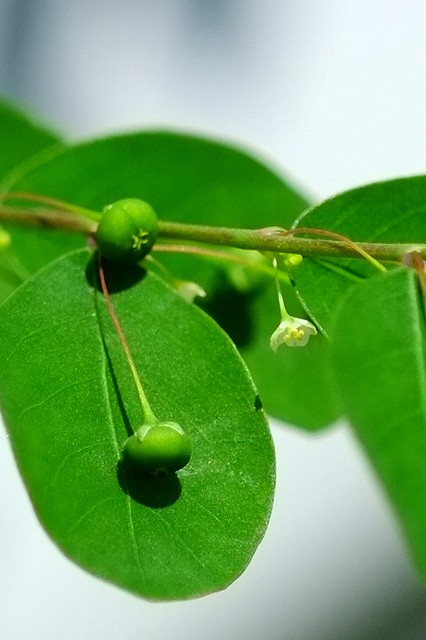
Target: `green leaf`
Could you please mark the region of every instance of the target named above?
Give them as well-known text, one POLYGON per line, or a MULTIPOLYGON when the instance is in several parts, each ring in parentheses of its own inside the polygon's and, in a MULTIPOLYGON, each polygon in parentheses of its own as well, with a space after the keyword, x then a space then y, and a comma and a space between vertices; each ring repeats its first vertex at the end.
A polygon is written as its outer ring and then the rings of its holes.
MULTIPOLYGON (((259 225, 290 224, 306 205, 305 200, 267 168, 248 155, 230 147, 201 138, 165 132, 145 132, 100 139, 72 147, 39 168, 29 172, 13 187, 17 190, 32 191, 52 196, 99 211, 106 205, 122 198, 139 197, 152 205, 161 219, 219 225, 255 226, 259 225)), ((210 283, 216 276, 217 269, 212 264, 192 257, 165 255, 160 260, 175 270, 177 276, 193 280, 195 268, 197 281, 204 285, 210 283)))
MULTIPOLYGON (((272 415, 282 415, 285 411, 285 418, 287 422, 312 430, 320 429, 339 417, 339 407, 334 391, 330 366, 329 340, 320 334, 313 337, 305 347, 301 348, 280 347, 275 354, 269 346, 270 336, 277 326, 279 319, 275 288, 273 282, 269 284, 255 300, 253 307, 254 324, 252 345, 248 350, 242 348, 242 353, 256 382, 262 401, 272 415)), ((284 287, 286 304, 289 312, 298 317, 304 316, 302 309, 295 299, 290 286, 284 287)))
MULTIPOLYGON (((426 175, 373 184, 343 193, 312 208, 299 218, 295 226, 325 229, 340 233, 355 241, 378 242, 396 242, 421 243, 426 242, 426 175)), ((295 269, 293 274, 297 289, 309 313, 321 328, 328 332, 336 306, 353 286, 378 272, 363 259, 318 260, 306 259, 295 269)))
POLYGON ((7 174, 18 165, 28 158, 45 150, 58 142, 58 138, 53 134, 42 127, 36 125, 25 116, 5 103, 0 102, 0 138, 1 142, 0 153, 0 182, 2 182, 7 174))
POLYGON ((180 599, 199 596, 225 587, 243 572, 263 535, 269 518, 274 484, 274 457, 270 434, 254 386, 233 344, 208 316, 172 291, 152 273, 140 279, 140 270, 106 274, 115 306, 150 403, 158 419, 179 422, 192 437, 193 455, 190 464, 176 475, 135 478, 120 464, 120 450, 131 431, 142 423, 141 410, 129 369, 100 293, 92 287, 93 265, 87 267, 90 252, 83 250, 57 260, 24 284, 0 307, 0 365, 2 373, 0 403, 18 464, 37 514, 49 534, 66 554, 85 569, 128 590, 151 599, 180 599))
POLYGON ((370 458, 400 519, 415 560, 426 578, 426 348, 423 300, 419 299, 418 283, 414 272, 403 267, 383 275, 372 278, 353 288, 338 311, 332 333, 332 343, 336 377, 345 410, 358 437, 370 458))
MULTIPOLYGON (((0 191, 9 190, 26 172, 39 166, 62 150, 63 146, 55 135, 32 122, 28 118, 4 104, 0 103, 0 191)), ((84 245, 84 239, 63 232, 50 229, 39 230, 11 224, 1 224, 11 234, 12 244, 8 249, 0 249, 0 302, 4 300, 16 287, 39 268, 67 250, 84 245)))
MULTIPOLYGON (((125 197, 139 197, 149 202, 161 218, 176 221, 247 227, 278 225, 289 226, 305 205, 305 201, 277 175, 247 154, 224 145, 191 136, 160 132, 148 132, 88 142, 70 149, 25 175, 15 188, 49 195, 100 211, 106 204, 125 197)), ((207 309, 224 327, 238 346, 244 349, 244 354, 255 372, 256 384, 265 391, 266 409, 277 417, 310 428, 330 423, 338 413, 325 375, 302 412, 298 395, 287 391, 295 386, 295 379, 300 373, 308 387, 313 389, 318 383, 318 374, 323 368, 322 360, 327 348, 325 344, 310 349, 310 355, 292 354, 287 358, 281 356, 271 361, 269 334, 261 334, 255 330, 259 308, 250 292, 242 294, 225 279, 224 265, 192 256, 155 254, 178 278, 194 280, 208 290, 207 309)), ((268 317, 268 327, 280 322, 276 302, 269 292, 266 281, 262 312, 268 317)))

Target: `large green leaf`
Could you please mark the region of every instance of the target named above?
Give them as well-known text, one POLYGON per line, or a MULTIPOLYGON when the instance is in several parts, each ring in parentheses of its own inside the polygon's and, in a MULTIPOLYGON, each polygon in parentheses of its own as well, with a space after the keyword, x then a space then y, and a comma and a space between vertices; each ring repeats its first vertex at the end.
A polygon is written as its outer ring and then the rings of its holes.
POLYGON ((29 158, 54 145, 58 142, 58 138, 52 133, 30 121, 27 117, 7 104, 0 102, 0 138, 1 142, 0 151, 0 183, 4 180, 6 175, 18 165, 29 158))
MULTIPOLYGON (((312 208, 299 218, 296 226, 326 229, 340 233, 356 241, 375 242, 396 242, 419 243, 426 242, 426 175, 373 184, 346 192, 328 200, 312 208)), ((336 305, 350 288, 365 278, 375 274, 375 269, 364 260, 355 259, 327 260, 319 260, 305 259, 301 265, 294 270, 294 277, 298 291, 311 315, 322 328, 328 331, 331 323, 336 305)))
POLYGON ((132 378, 100 293, 93 286, 93 266, 85 272, 90 253, 84 250, 59 259, 17 289, 0 308, 0 365, 2 373, 0 401, 16 458, 37 513, 47 531, 68 556, 93 573, 131 591, 153 599, 171 599, 195 597, 227 586, 244 570, 263 535, 270 515, 274 481, 274 458, 270 434, 254 386, 233 344, 209 317, 168 288, 160 279, 150 273, 137 282, 132 274, 107 274, 114 303, 152 408, 159 419, 178 421, 191 435, 194 453, 188 466, 176 475, 142 479, 133 477, 120 465, 120 450, 132 427, 141 424, 141 412, 132 378))
MULTIPOLYGON (((40 167, 30 171, 15 185, 16 189, 43 193, 98 210, 108 203, 123 197, 140 197, 150 202, 162 219, 230 226, 255 227, 274 225, 289 226, 305 206, 305 201, 277 175, 248 155, 224 145, 190 136, 159 132, 148 132, 105 139, 87 143, 71 148, 40 167)), ((259 309, 256 303, 257 298, 249 293, 242 294, 218 277, 218 270, 223 274, 223 266, 196 257, 160 255, 161 259, 177 277, 195 280, 207 288, 210 295, 207 302, 208 309, 221 323, 225 316, 232 321, 232 337, 256 372, 256 383, 265 391, 266 409, 279 418, 310 428, 330 423, 338 414, 326 376, 317 376, 322 371, 326 345, 311 348, 310 354, 279 354, 275 359, 269 352, 269 335, 255 330, 259 309), (303 378, 306 389, 312 389, 309 402, 301 412, 298 393, 287 393, 294 387, 296 378, 303 378)), ((272 331, 280 321, 274 297, 265 289, 262 305, 272 331)))
MULTIPOLYGON (((46 161, 58 153, 63 147, 55 135, 31 121, 25 116, 8 105, 0 103, 0 191, 9 190, 23 174, 46 161)), ((49 229, 38 230, 4 223, 3 227, 11 234, 12 244, 8 249, 0 249, 0 302, 6 298, 20 283, 42 266, 65 251, 84 244, 84 239, 61 232, 49 229)))
POLYGON ((414 272, 400 267, 382 276, 372 278, 353 288, 340 308, 332 332, 332 340, 336 377, 345 409, 357 435, 368 454, 400 518, 415 559, 423 574, 426 578, 426 343, 423 301, 419 299, 418 283, 414 272))

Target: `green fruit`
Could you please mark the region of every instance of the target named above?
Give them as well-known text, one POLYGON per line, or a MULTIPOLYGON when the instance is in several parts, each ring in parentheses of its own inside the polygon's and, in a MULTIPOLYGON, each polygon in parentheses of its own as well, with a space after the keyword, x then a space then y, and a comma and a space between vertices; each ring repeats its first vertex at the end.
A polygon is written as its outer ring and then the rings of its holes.
POLYGON ((138 428, 134 435, 128 438, 123 447, 123 459, 135 469, 154 474, 160 471, 177 471, 182 468, 189 462, 191 455, 191 445, 190 438, 176 422, 160 422, 152 426, 144 425, 138 428))
POLYGON ((118 201, 104 208, 96 233, 96 239, 101 255, 113 261, 135 263, 144 258, 150 251, 158 236, 158 220, 155 212, 149 204, 136 198, 131 198, 118 201))

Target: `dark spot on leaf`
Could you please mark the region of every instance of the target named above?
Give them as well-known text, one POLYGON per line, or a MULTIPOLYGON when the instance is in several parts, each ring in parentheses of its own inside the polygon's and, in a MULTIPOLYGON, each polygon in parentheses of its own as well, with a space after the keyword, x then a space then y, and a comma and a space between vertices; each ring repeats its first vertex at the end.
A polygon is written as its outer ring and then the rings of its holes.
POLYGON ((121 489, 135 501, 148 507, 156 509, 168 507, 173 504, 179 499, 182 489, 180 481, 176 473, 172 472, 160 472, 156 475, 145 473, 141 471, 129 464, 125 464, 123 460, 120 460, 117 465, 117 478, 121 489))
POLYGON ((255 411, 259 411, 263 409, 263 404, 258 394, 255 398, 254 405, 255 411))

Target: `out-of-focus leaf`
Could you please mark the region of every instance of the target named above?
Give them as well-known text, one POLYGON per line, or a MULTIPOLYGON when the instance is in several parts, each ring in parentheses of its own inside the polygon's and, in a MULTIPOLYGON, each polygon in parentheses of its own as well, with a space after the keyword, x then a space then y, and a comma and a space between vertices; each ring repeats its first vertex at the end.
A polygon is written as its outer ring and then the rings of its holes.
MULTIPOLYGON (((8 190, 28 171, 38 166, 58 153, 64 148, 55 135, 4 103, 0 103, 0 192, 8 190)), ((12 291, 28 277, 42 266, 65 251, 84 244, 84 239, 59 231, 48 229, 39 230, 16 225, 4 224, 1 226, 11 235, 12 241, 8 248, 0 248, 0 302, 6 298, 12 291)))

